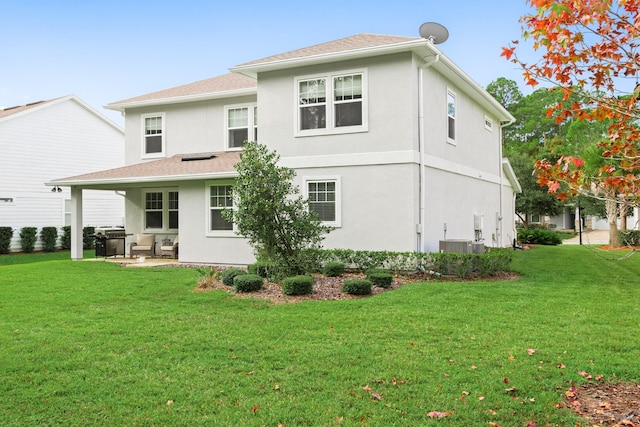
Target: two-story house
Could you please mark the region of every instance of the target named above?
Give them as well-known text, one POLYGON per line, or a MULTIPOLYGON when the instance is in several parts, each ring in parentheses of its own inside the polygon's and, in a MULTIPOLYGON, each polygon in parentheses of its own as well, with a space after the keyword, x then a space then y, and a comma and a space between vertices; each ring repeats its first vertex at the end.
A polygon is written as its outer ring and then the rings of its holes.
MULTIPOLYGON (((93 169, 118 167, 124 164, 124 130, 73 94, 63 97, 0 109, 0 206, 0 225, 13 228, 11 251, 22 250, 19 235, 21 227, 58 227, 71 224, 71 198, 69 189, 62 186, 48 187, 43 184, 56 177, 74 175, 93 169)), ((81 232, 83 226, 109 226, 122 225, 124 220, 124 198, 114 192, 86 190, 85 195, 85 207, 83 220, 78 224, 81 232)), ((39 240, 36 244, 37 251, 43 246, 39 240)))
MULTIPOLYGON (((239 153, 245 140, 255 140, 280 154, 282 164, 295 170, 301 191, 324 222, 336 228, 325 238, 324 247, 398 251, 438 251, 441 239, 480 240, 488 246, 510 246, 515 235, 514 204, 519 185, 507 160, 501 157, 501 129, 514 118, 428 39, 410 37, 362 34, 265 58, 233 67, 230 74, 108 104, 109 109, 122 111, 126 118, 126 167, 56 180, 49 184, 71 187, 73 197, 81 201, 83 191, 94 189, 126 191, 126 233, 155 233, 157 240, 180 234, 180 262, 197 263, 244 264, 254 260, 251 248, 219 214, 224 207, 233 207, 232 190, 239 153)), ((82 219, 82 203, 72 203, 76 222, 82 219)), ((81 250, 74 250, 71 257, 81 257, 81 250)))

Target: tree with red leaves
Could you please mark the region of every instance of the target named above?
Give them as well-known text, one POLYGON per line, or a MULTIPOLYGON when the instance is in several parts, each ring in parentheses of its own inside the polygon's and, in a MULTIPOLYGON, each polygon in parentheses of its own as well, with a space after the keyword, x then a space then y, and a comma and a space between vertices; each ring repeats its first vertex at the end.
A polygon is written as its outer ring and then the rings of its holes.
MULTIPOLYGON (((573 195, 589 193, 605 199, 615 214, 608 214, 610 226, 614 227, 618 212, 615 206, 622 201, 637 200, 640 195, 640 130, 638 126, 640 115, 637 102, 640 94, 640 84, 634 89, 623 90, 628 81, 624 79, 640 75, 640 54, 638 50, 640 39, 640 0, 526 0, 536 13, 521 17, 524 41, 532 41, 534 50, 542 55, 536 63, 526 63, 518 58, 518 40, 503 49, 502 56, 521 67, 525 82, 532 87, 544 82, 563 93, 563 101, 550 107, 547 113, 559 123, 569 119, 594 122, 611 121, 607 133, 597 145, 601 165, 594 171, 585 166, 585 160, 576 156, 563 156, 553 163, 545 159, 537 161, 535 167, 540 185, 545 186, 561 200, 573 195), (573 93, 583 102, 567 102, 573 93)), ((609 234, 611 246, 619 246, 617 229, 609 234)))

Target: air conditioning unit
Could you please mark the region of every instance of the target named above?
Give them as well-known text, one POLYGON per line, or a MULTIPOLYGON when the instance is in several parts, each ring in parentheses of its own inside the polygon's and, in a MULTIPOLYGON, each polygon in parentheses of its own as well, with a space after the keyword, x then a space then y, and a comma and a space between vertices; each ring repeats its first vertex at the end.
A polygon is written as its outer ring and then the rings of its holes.
POLYGON ((473 243, 472 244, 472 252, 475 254, 484 254, 485 252, 485 248, 484 243, 480 242, 475 242, 473 243))
POLYGON ((439 252, 462 253, 472 253, 472 241, 468 240, 446 239, 448 240, 440 240, 439 245, 439 252))

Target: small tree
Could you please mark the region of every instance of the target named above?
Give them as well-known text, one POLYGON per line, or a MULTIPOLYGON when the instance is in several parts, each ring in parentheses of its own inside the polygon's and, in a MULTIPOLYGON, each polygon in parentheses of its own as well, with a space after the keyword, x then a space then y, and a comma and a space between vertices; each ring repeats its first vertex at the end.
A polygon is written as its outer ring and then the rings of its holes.
POLYGON ((305 249, 319 248, 324 235, 330 231, 330 227, 324 226, 316 214, 309 209, 308 202, 299 195, 299 188, 292 183, 296 171, 278 165, 279 155, 267 150, 266 146, 253 142, 246 142, 240 157, 240 161, 236 166, 238 177, 233 188, 235 209, 222 211, 225 219, 233 221, 239 233, 248 239, 258 257, 272 261, 287 274, 302 274, 306 272, 305 249))
POLYGON ((22 227, 19 234, 21 241, 21 245, 23 252, 28 253, 33 253, 37 239, 37 227, 22 227))

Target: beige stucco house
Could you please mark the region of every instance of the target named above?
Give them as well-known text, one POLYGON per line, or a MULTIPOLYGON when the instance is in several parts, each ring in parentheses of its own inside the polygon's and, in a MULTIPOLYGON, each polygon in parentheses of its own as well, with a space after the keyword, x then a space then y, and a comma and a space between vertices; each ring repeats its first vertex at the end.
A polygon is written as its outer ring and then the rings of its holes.
MULTIPOLYGON (((126 192, 126 233, 155 233, 157 241, 180 235, 180 262, 195 263, 244 264, 255 260, 251 248, 220 215, 221 208, 232 207, 230 192, 236 175, 234 168, 245 140, 255 140, 280 153, 282 164, 296 170, 297 185, 324 222, 336 228, 325 238, 324 247, 398 251, 438 251, 440 240, 460 239, 481 241, 487 246, 510 246, 515 236, 514 206, 519 184, 501 150, 502 128, 515 120, 504 108, 428 40, 422 38, 368 34, 362 34, 257 60, 233 67, 229 74, 112 103, 105 107, 125 114, 125 167, 54 180, 49 184, 71 187, 74 222, 82 222, 82 196, 88 189, 126 192)), ((73 259, 82 257, 80 237, 74 236, 73 259)))

